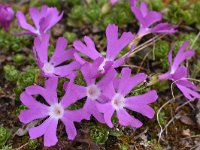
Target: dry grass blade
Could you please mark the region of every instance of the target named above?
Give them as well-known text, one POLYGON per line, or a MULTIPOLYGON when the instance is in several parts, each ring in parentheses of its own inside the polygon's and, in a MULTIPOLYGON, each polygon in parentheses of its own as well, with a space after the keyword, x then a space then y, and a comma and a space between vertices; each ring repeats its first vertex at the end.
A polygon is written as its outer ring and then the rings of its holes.
POLYGON ((131 53, 129 57, 131 57, 135 55, 135 53, 136 53, 151 45, 153 44, 165 36, 167 35, 165 34, 163 35, 156 36, 142 44, 136 47, 132 53, 131 53))

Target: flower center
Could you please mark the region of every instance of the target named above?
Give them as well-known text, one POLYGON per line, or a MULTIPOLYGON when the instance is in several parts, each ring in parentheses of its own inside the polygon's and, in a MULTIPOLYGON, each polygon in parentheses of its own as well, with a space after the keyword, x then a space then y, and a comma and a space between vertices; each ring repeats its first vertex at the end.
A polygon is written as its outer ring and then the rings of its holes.
POLYGON ((119 93, 115 94, 115 96, 113 98, 111 104, 112 102, 112 105, 116 110, 121 109, 125 106, 124 101, 124 97, 120 94, 119 93))
POLYGON ((64 108, 59 104, 55 104, 51 106, 49 112, 50 117, 57 119, 59 119, 63 117, 64 113, 64 108))
POLYGON ((44 64, 42 69, 45 73, 52 74, 54 71, 54 66, 51 64, 47 62, 47 63, 44 64))
POLYGON ((99 88, 94 84, 87 87, 87 94, 88 98, 92 99, 90 100, 95 100, 100 96, 101 92, 99 88))

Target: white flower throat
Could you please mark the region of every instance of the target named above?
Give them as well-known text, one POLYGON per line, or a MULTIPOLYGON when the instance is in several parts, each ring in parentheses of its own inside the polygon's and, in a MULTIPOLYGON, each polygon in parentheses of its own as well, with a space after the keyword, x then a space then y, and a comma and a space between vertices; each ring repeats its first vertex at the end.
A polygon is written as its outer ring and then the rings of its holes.
POLYGON ((116 93, 114 97, 113 97, 111 102, 113 107, 117 110, 121 109, 125 106, 124 101, 125 100, 124 96, 120 95, 122 94, 116 93))
POLYGON ((91 100, 95 100, 98 99, 99 95, 100 97, 101 91, 95 84, 93 84, 87 87, 87 97, 91 99, 91 100))
POLYGON ((63 117, 64 113, 64 109, 61 104, 55 104, 51 106, 50 105, 49 113, 50 117, 54 118, 55 119, 61 119, 63 117))
POLYGON ((54 66, 51 64, 47 62, 47 63, 44 64, 42 69, 45 73, 52 74, 54 71, 54 66))

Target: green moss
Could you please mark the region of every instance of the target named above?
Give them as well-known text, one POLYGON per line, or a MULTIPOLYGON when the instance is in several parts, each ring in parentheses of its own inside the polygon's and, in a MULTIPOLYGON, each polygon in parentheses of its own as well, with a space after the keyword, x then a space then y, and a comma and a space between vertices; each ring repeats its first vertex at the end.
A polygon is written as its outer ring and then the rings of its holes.
MULTIPOLYGON (((14 52, 12 51, 17 52, 19 52, 24 45, 30 45, 31 42, 30 37, 31 36, 15 36, 3 30, 0 30, 0 45, 1 51, 6 52, 14 52)), ((18 30, 14 31, 10 31, 13 32, 22 32, 18 30)))
POLYGON ((127 2, 123 2, 125 3, 117 3, 113 9, 110 15, 115 18, 117 24, 121 27, 130 23, 133 23, 134 19, 134 16, 131 10, 130 9, 130 4, 127 2))
POLYGON ((122 131, 120 129, 116 128, 110 128, 109 133, 109 135, 117 137, 123 136, 124 135, 122 131))
POLYGON ((164 17, 170 22, 174 24, 183 23, 187 25, 196 25, 199 29, 200 25, 199 17, 200 11, 199 11, 200 6, 200 2, 191 3, 190 1, 181 0, 177 0, 170 3, 169 7, 166 9, 167 11, 166 15, 164 17))
POLYGON ((153 88, 155 88, 158 92, 162 92, 168 89, 169 89, 170 85, 169 81, 159 81, 161 82, 157 82, 154 86, 153 88))
POLYGON ((169 43, 167 41, 161 40, 162 41, 158 41, 155 45, 155 50, 154 48, 155 52, 155 57, 159 59, 162 58, 164 58, 168 55, 170 47, 169 49, 169 43))
POLYGON ((103 125, 92 125, 90 128, 90 135, 93 141, 97 144, 103 144, 107 141, 109 133, 109 131, 107 127, 103 125))
POLYGON ((161 11, 162 10, 164 6, 163 5, 163 1, 161 0, 150 0, 148 1, 149 5, 149 9, 152 10, 161 11))
POLYGON ((153 149, 154 150, 163 150, 163 149, 157 141, 156 139, 153 139, 147 142, 153 149))
POLYGON ((123 145, 120 144, 119 150, 129 150, 129 147, 127 145, 121 144, 123 145))
POLYGON ((119 26, 123 26, 129 23, 132 23, 134 19, 134 15, 132 13, 130 9, 130 6, 128 2, 118 3, 111 9, 112 8, 108 6, 107 1, 95 1, 91 0, 86 4, 75 5, 71 10, 70 14, 69 15, 67 23, 69 26, 78 27, 82 27, 85 25, 91 24, 92 25, 99 25, 101 30, 104 30, 106 26, 110 23, 115 23, 119 25, 119 26), (105 7, 106 5, 106 9, 105 11, 105 7))
POLYGON ((37 139, 32 139, 34 140, 29 140, 28 144, 28 148, 32 150, 36 150, 39 145, 39 143, 37 139))
POLYGON ((25 71, 21 73, 17 82, 17 86, 24 88, 31 85, 35 83, 37 76, 38 78, 39 73, 39 69, 32 67, 27 67, 25 71))
POLYGON ((10 65, 6 65, 3 67, 5 78, 7 81, 17 81, 20 73, 19 72, 15 67, 16 66, 10 65))
POLYGON ((16 112, 17 117, 19 115, 21 111, 22 110, 26 110, 28 108, 26 106, 22 105, 21 105, 17 107, 16 112))
POLYGON ((10 137, 11 135, 11 131, 8 129, 2 126, 0 126, 0 147, 4 146, 7 141, 10 137))
POLYGON ((3 150, 13 150, 12 146, 4 146, 0 149, 3 150))
POLYGON ((167 70, 169 66, 168 61, 168 56, 167 58, 170 49, 169 44, 167 41, 161 40, 162 41, 158 41, 155 45, 155 47, 154 51, 156 60, 160 62, 163 69, 166 70, 167 70))
POLYGON ((81 72, 82 71, 77 71, 78 73, 74 81, 74 83, 79 85, 86 86, 87 85, 83 76, 81 72))
POLYGON ((90 7, 88 7, 86 12, 85 15, 86 13, 87 22, 90 23, 94 24, 98 23, 98 21, 100 18, 101 10, 98 4, 92 4, 94 5, 90 5, 90 7))
POLYGON ((22 64, 26 59, 25 55, 21 54, 17 54, 13 57, 13 61, 19 64, 22 64))
POLYGON ((191 67, 194 67, 190 70, 192 70, 191 75, 192 78, 196 78, 196 79, 200 77, 200 61, 199 61, 195 64, 193 64, 195 65, 191 67))
POLYGON ((76 38, 77 40, 77 35, 75 33, 71 32, 65 32, 63 36, 67 39, 69 43, 72 43, 76 38))
MULTIPOLYGON (((164 110, 163 110, 159 113, 158 118, 158 119, 161 125, 164 126, 166 125, 167 121, 167 119, 166 114, 164 110)), ((154 109, 156 112, 159 110, 159 107, 155 106, 154 109)))
POLYGON ((54 7, 60 8, 61 6, 61 2, 58 0, 43 0, 43 3, 49 6, 54 7))
POLYGON ((83 108, 84 104, 85 104, 85 100, 79 100, 81 101, 76 101, 78 102, 74 103, 67 108, 69 110, 76 110, 82 108, 83 108))
POLYGON ((14 87, 14 91, 16 95, 16 99, 19 100, 19 97, 24 88, 28 86, 32 85, 36 82, 39 75, 39 70, 40 69, 36 68, 30 66, 26 68, 24 72, 21 72, 18 76, 17 84, 15 88, 14 87))

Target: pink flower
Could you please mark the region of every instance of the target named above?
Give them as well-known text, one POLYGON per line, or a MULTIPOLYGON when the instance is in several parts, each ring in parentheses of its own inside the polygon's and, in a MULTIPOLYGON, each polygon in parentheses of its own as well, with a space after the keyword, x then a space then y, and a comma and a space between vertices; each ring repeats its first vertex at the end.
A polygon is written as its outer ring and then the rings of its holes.
POLYGON ((109 101, 103 104, 98 103, 97 106, 98 110, 104 114, 104 119, 107 125, 112 128, 113 126, 111 119, 114 113, 116 112, 118 119, 120 124, 124 126, 130 126, 138 128, 142 126, 142 122, 130 115, 126 110, 127 109, 137 112, 149 118, 153 118, 155 112, 154 111, 148 104, 155 102, 158 97, 156 91, 150 91, 142 95, 128 97, 129 92, 136 86, 142 82, 146 79, 146 75, 142 73, 137 74, 133 77, 131 77, 131 69, 125 68, 123 68, 121 74, 121 78, 116 80, 113 84, 110 84, 105 87, 107 92, 105 95, 109 98, 109 101))
POLYGON ((12 21, 14 17, 14 12, 10 5, 4 5, 0 4, 0 26, 1 26, 6 29, 8 29, 10 25, 10 24, 12 21))
MULTIPOLYGON (((116 25, 112 24, 111 24, 107 26, 106 32, 107 42, 107 46, 106 57, 105 57, 103 62, 102 63, 99 67, 99 70, 103 70, 104 65, 105 67, 106 62, 111 62, 113 63, 113 67, 116 68, 123 64, 129 53, 124 55, 123 57, 116 59, 118 55, 134 38, 133 34, 130 32, 123 32, 122 36, 118 39, 118 28, 116 25)), ((73 45, 76 50, 87 56, 91 59, 94 60, 98 58, 99 57, 103 57, 102 54, 99 53, 95 47, 95 45, 91 38, 90 38, 87 36, 85 36, 84 39, 85 45, 83 42, 79 41, 75 41, 73 45)), ((80 55, 75 54, 75 57, 78 62, 82 64, 84 64, 86 61, 79 56, 80 55)))
POLYGON ((19 116, 20 121, 26 124, 33 121, 34 120, 46 118, 40 125, 29 129, 29 134, 31 139, 34 139, 39 137, 44 136, 44 145, 47 146, 52 146, 56 144, 58 140, 56 134, 56 132, 59 120, 61 120, 65 127, 68 137, 68 139, 73 140, 77 134, 76 129, 74 125, 74 122, 79 122, 86 117, 87 117, 87 114, 81 109, 72 111, 65 109, 69 107, 69 106, 77 101, 77 96, 76 91, 71 89, 71 83, 73 83, 74 76, 75 75, 71 76, 71 80, 68 86, 68 89, 65 94, 59 103, 57 95, 57 90, 58 78, 54 77, 49 78, 45 83, 45 87, 44 88, 40 86, 36 85, 34 85, 27 87, 23 93, 21 94, 20 98, 23 104, 29 108, 26 110, 22 110, 19 116), (34 96, 36 96, 37 95, 41 95, 46 101, 47 105, 36 100, 34 96))
POLYGON ((176 31, 175 28, 178 26, 172 26, 167 23, 160 23, 156 25, 154 25, 162 20, 162 14, 158 12, 154 11, 149 11, 146 3, 142 2, 141 1, 140 7, 137 7, 137 0, 130 0, 131 8, 131 9, 134 14, 136 18, 139 22, 140 26, 138 33, 139 38, 140 38, 148 34, 153 33, 165 33, 169 34, 177 32, 176 31))
POLYGON ((162 80, 169 80, 173 81, 183 94, 186 98, 190 100, 194 100, 196 98, 200 98, 200 94, 197 92, 197 86, 192 83, 193 82, 188 81, 188 72, 186 67, 182 65, 181 64, 187 59, 195 54, 195 51, 191 49, 187 50, 185 49, 189 46, 189 42, 187 41, 186 41, 179 50, 173 61, 172 58, 172 49, 169 53, 168 58, 170 65, 169 71, 166 73, 159 76, 159 79, 162 80))
POLYGON ((116 71, 111 67, 103 77, 98 81, 97 82, 97 78, 101 75, 98 70, 99 67, 103 61, 103 58, 101 57, 97 59, 92 63, 87 62, 82 66, 81 71, 83 75, 87 85, 86 87, 74 84, 74 89, 76 89, 78 91, 79 99, 85 98, 86 96, 86 101, 83 107, 83 108, 88 114, 88 120, 91 115, 93 115, 99 122, 104 123, 105 123, 103 116, 100 112, 98 112, 96 105, 98 103, 104 103, 109 99, 105 96, 104 95, 105 87, 113 81, 116 76, 116 71))
POLYGON ((63 11, 60 15, 57 9, 58 8, 50 7, 43 5, 40 11, 36 8, 32 7, 29 9, 29 13, 34 23, 35 27, 27 23, 26 19, 23 13, 20 11, 17 12, 16 16, 18 20, 19 24, 19 25, 24 29, 28 31, 20 34, 22 35, 27 34, 35 35, 33 36, 39 36, 45 33, 47 33, 47 31, 53 27, 56 23, 60 21, 63 15, 63 11))
POLYGON ((65 38, 61 37, 57 40, 56 47, 54 52, 52 56, 48 62, 48 50, 50 35, 46 34, 44 34, 39 37, 35 38, 34 42, 34 46, 33 50, 35 55, 35 58, 44 76, 50 77, 53 76, 57 76, 62 77, 67 76, 71 74, 73 70, 78 69, 80 68, 80 64, 78 62, 74 61, 73 61, 70 63, 62 65, 65 62, 70 60, 74 58, 74 49, 72 49, 66 50, 67 45, 67 41, 65 38))
POLYGON ((110 2, 113 6, 114 5, 120 0, 110 0, 110 2))

